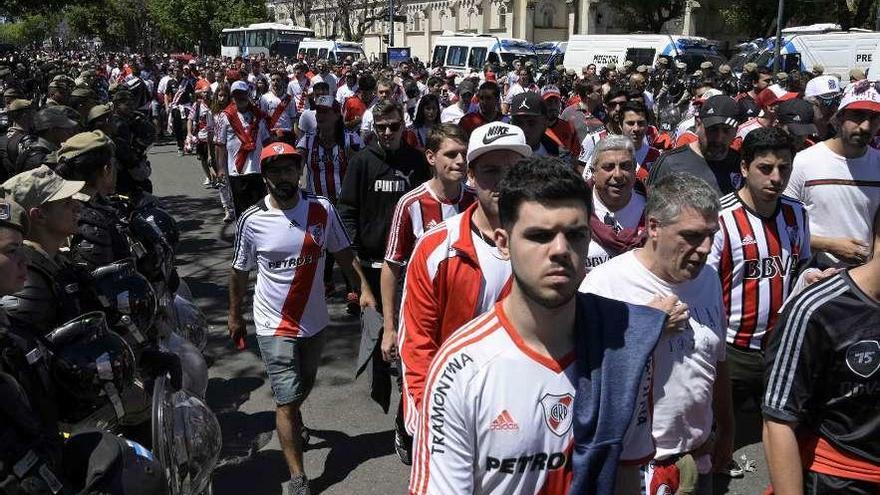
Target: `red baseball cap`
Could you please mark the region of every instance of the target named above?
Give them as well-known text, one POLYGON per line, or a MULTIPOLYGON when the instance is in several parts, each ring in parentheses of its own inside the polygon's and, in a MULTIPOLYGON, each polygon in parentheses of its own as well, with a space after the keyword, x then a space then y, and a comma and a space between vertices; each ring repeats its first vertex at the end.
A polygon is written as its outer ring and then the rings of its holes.
POLYGON ((791 100, 798 97, 798 94, 793 92, 789 92, 777 84, 769 86, 763 90, 757 95, 756 102, 763 108, 767 108, 773 105, 786 101, 791 100))
POLYGON ((262 150, 260 156, 260 162, 263 164, 269 161, 285 156, 291 156, 301 161, 302 155, 298 152, 296 148, 287 143, 279 142, 274 142, 265 146, 262 150))

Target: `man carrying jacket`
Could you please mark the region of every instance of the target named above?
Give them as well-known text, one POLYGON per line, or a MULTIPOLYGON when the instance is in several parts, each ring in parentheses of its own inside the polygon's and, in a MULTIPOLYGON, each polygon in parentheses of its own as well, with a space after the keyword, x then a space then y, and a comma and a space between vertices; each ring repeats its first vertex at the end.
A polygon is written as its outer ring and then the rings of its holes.
POLYGON ((408 432, 413 433, 418 423, 418 410, 431 361, 444 341, 457 329, 470 320, 490 310, 509 290, 511 271, 510 262, 501 256, 494 242, 494 232, 500 227, 497 186, 505 171, 522 158, 531 157, 532 151, 521 128, 501 122, 493 122, 476 128, 470 136, 467 156, 469 177, 474 184, 478 201, 460 214, 450 218, 422 237, 416 245, 408 266, 402 299, 398 336, 398 346, 404 377, 404 415, 408 432))

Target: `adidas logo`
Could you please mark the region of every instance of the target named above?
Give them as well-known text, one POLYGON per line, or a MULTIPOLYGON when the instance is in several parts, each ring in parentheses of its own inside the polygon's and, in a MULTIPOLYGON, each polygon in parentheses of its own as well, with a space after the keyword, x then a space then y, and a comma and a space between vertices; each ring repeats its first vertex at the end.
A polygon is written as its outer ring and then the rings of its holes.
POLYGON ((713 115, 715 113, 715 109, 713 108, 711 108, 706 111, 706 115, 713 115))
POLYGON ((748 235, 743 238, 742 239, 742 244, 743 246, 748 245, 753 245, 757 243, 753 236, 752 235, 748 235))
POLYGON ((519 431, 519 426, 507 410, 503 410, 499 415, 490 425, 490 431, 519 431))

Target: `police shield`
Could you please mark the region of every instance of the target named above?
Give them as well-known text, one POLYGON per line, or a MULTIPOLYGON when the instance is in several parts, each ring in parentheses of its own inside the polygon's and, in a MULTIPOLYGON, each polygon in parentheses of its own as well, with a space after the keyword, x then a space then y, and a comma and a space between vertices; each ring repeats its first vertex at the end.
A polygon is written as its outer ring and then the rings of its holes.
POLYGON ((212 473, 218 459, 221 447, 221 431, 216 417, 203 400, 183 390, 175 392, 168 382, 168 377, 162 376, 155 381, 153 395, 152 440, 154 451, 165 472, 171 495, 194 495, 205 493, 209 489, 212 473))

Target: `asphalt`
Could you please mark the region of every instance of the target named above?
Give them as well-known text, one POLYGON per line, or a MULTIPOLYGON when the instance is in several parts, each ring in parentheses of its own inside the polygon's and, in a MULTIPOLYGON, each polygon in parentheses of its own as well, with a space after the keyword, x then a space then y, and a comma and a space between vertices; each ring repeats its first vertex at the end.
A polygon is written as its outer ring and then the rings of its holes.
MULTIPOLYGON (((155 146, 150 153, 155 193, 178 222, 182 238, 177 255, 178 272, 187 282, 211 326, 206 355, 210 368, 207 398, 221 425, 223 446, 212 484, 214 495, 281 494, 281 485, 289 476, 274 430, 274 403, 250 323, 247 349, 241 352, 233 347, 226 336, 227 284, 234 234, 234 224, 224 224, 217 191, 202 187, 202 173, 195 156, 179 157, 173 145, 155 146)), ((365 378, 355 379, 354 371, 360 336, 358 320, 345 315, 342 299, 336 298, 330 305, 331 321, 315 387, 303 408, 304 423, 313 431, 305 456, 305 468, 310 479, 312 494, 389 494, 406 492, 409 468, 400 463, 393 449, 393 412, 387 415, 369 396, 369 388, 365 378)), ((754 428, 740 428, 744 446, 736 452, 735 459, 755 460, 756 471, 746 473, 743 479, 716 478, 716 494, 754 495, 762 493, 769 482, 759 434, 754 428)), ((392 397, 392 409, 397 403, 397 397, 392 397)))

